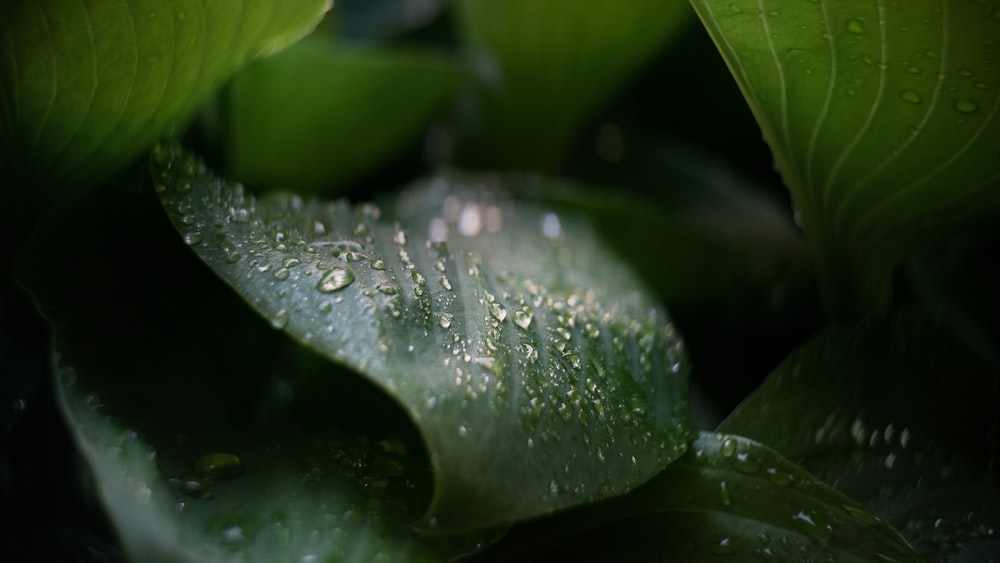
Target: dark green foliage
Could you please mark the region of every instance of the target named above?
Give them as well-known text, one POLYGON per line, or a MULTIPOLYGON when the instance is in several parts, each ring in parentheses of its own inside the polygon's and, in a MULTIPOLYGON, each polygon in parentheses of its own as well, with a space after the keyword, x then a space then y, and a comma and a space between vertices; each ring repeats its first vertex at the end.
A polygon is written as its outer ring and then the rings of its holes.
POLYGON ((920 4, 871 0, 620 2, 609 0, 345 0, 332 9, 323 0, 127 1, 13 0, 0 4, 0 236, 0 521, 0 560, 357 561, 523 560, 998 561, 1000 412, 996 284, 1000 175, 1000 3, 988 0, 920 4))

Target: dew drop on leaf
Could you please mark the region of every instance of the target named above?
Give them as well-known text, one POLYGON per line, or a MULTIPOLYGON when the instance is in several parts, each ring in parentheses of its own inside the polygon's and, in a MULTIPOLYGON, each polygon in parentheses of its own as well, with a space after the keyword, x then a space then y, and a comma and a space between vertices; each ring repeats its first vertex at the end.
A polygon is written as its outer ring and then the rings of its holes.
POLYGON ((974 101, 966 99, 959 99, 955 101, 953 106, 955 110, 961 113, 968 114, 976 112, 978 109, 978 105, 974 101))
POLYGON ((816 540, 825 543, 829 540, 833 533, 832 526, 825 522, 823 518, 813 511, 808 512, 800 511, 792 516, 792 522, 797 528, 816 540))
POLYGON ((721 446, 721 452, 724 457, 731 458, 736 452, 737 446, 737 442, 731 438, 726 438, 723 442, 721 446))
POLYGON ((721 481, 719 485, 720 487, 720 500, 723 506, 729 507, 732 504, 731 495, 726 481, 721 481))
POLYGON ((846 27, 849 32, 853 34, 859 35, 864 33, 865 29, 861 19, 853 18, 848 21, 846 27))
POLYGON ((281 308, 271 319, 271 326, 275 329, 281 330, 287 325, 289 314, 287 310, 281 308))
POLYGON ((712 552, 718 555, 729 555, 735 553, 737 550, 735 543, 728 537, 723 537, 718 542, 711 544, 710 548, 712 552))
POLYGON ((489 310, 491 315, 496 319, 501 322, 505 321, 508 315, 507 310, 503 305, 497 302, 493 302, 489 304, 489 310))
POLYGON ((353 272, 346 268, 334 267, 322 277, 317 285, 317 289, 321 292, 325 293, 329 293, 341 290, 352 284, 356 280, 353 272))
POLYGON ((445 329, 449 329, 451 326, 453 318, 453 315, 449 313, 444 313, 439 316, 439 325, 445 329))
POLYGON ((516 325, 525 330, 529 328, 533 318, 532 312, 525 310, 516 310, 513 314, 513 321, 516 325))
POLYGON ((906 90, 900 93, 900 98, 905 101, 914 104, 919 104, 921 101, 921 97, 915 92, 911 90, 906 90))

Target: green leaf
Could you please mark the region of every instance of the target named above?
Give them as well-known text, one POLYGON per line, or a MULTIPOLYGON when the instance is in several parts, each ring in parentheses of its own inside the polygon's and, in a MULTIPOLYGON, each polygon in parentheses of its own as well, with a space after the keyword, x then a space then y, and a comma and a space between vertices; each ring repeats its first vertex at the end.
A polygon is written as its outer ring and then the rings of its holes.
POLYGON ((308 38, 275 57, 258 61, 236 74, 226 91, 228 132, 225 148, 229 173, 250 184, 313 191, 327 191, 356 179, 413 138, 458 85, 459 68, 444 57, 424 53, 384 50, 353 50, 320 37, 308 38))
POLYGON ((65 197, 67 191, 93 185, 113 173, 164 134, 178 130, 200 101, 248 59, 279 50, 310 31, 328 7, 328 0, 262 1, 138 0, 93 3, 76 0, 24 0, 0 4, 0 37, 5 47, 0 66, 0 165, 24 178, 29 187, 43 191, 42 198, 65 197))
POLYGON ((703 433, 691 445, 687 454, 645 485, 626 496, 549 519, 516 527, 498 545, 478 558, 493 561, 531 560, 642 561, 653 560, 714 561, 720 560, 787 561, 916 561, 916 556, 897 532, 851 499, 829 487, 770 448, 746 438, 722 434, 703 433))
POLYGON ((575 1, 571 8, 562 2, 527 0, 462 0, 455 3, 459 25, 473 66, 479 76, 469 117, 464 157, 472 161, 507 166, 550 166, 565 152, 581 125, 675 33, 689 20, 690 8, 683 2, 633 1, 626 4, 607 0, 575 1))
POLYGON ((441 176, 404 192, 386 206, 316 201, 279 193, 258 202, 237 185, 214 178, 197 159, 168 144, 154 149, 153 178, 171 220, 200 257, 272 324, 327 358, 359 371, 397 400, 419 428, 429 451, 436 478, 435 494, 423 524, 429 528, 464 529, 511 521, 619 494, 639 485, 683 453, 688 425, 686 369, 680 340, 665 312, 656 307, 626 266, 607 252, 584 223, 527 202, 512 200, 498 177, 441 176))
POLYGON ((1000 135, 1000 66, 994 63, 1000 26, 1000 9, 995 2, 889 3, 873 0, 799 2, 792 7, 747 0, 694 0, 695 7, 729 65, 763 131, 801 215, 803 229, 817 258, 830 312, 841 317, 887 306, 892 270, 910 252, 994 216, 1000 208, 1000 160, 996 140, 1000 135))
POLYGON ((997 374, 982 367, 973 355, 944 330, 917 313, 905 313, 883 323, 830 329, 791 355, 775 372, 718 427, 721 432, 737 432, 768 444, 845 493, 865 503, 874 512, 900 529, 923 555, 941 561, 981 561, 984 554, 997 552, 1000 515, 995 477, 998 446, 997 374))
POLYGON ((370 560, 441 561, 465 552, 490 536, 428 537, 415 533, 410 524, 422 516, 432 493, 433 482, 426 450, 404 412, 382 392, 359 377, 315 356, 271 329, 206 268, 202 268, 178 239, 147 184, 142 192, 101 194, 48 219, 25 254, 19 272, 53 326, 58 391, 69 427, 94 478, 93 492, 105 509, 129 561, 289 561, 370 560))

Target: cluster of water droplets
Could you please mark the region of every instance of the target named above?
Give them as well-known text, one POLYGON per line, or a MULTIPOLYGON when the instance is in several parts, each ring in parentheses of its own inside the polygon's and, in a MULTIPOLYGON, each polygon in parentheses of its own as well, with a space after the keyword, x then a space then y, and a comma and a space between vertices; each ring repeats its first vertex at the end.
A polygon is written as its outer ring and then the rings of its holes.
POLYGON ((431 451, 467 459, 469 447, 496 450, 483 436, 515 437, 537 464, 553 468, 538 485, 539 493, 563 505, 627 489, 682 453, 687 436, 686 381, 681 340, 666 315, 634 287, 630 274, 593 242, 595 236, 575 221, 555 212, 517 203, 485 182, 438 178, 401 194, 391 217, 378 205, 308 201, 291 194, 274 194, 258 201, 237 184, 228 184, 209 175, 200 162, 174 148, 162 145, 154 150, 154 176, 163 204, 186 241, 278 329, 285 330, 319 352, 353 366, 405 402, 412 417, 422 428, 454 423, 454 427, 426 431, 431 451), (579 464, 602 466, 608 478, 595 484, 591 473, 574 471, 579 464))

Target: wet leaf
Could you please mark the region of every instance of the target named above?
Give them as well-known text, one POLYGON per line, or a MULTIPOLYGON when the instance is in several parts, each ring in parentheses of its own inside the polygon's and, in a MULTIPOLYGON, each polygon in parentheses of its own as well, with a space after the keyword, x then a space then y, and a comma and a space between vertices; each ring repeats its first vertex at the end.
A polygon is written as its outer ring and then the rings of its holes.
POLYGON ((436 479, 435 493, 422 526, 446 530, 472 528, 529 517, 619 494, 639 485, 683 453, 688 427, 686 372, 681 342, 665 312, 656 307, 626 265, 606 251, 583 221, 510 198, 498 176, 440 176, 405 190, 386 206, 305 200, 290 194, 274 194, 258 201, 237 185, 214 178, 196 158, 169 144, 154 149, 153 176, 168 216, 194 251, 277 329, 283 330, 321 355, 360 372, 397 400, 416 424, 428 448, 436 479))
POLYGON ((738 432, 766 443, 858 501, 902 531, 923 556, 936 561, 980 561, 984 553, 996 553, 1000 527, 996 483, 996 462, 1000 449, 997 435, 998 419, 997 374, 981 365, 978 359, 946 330, 918 313, 907 312, 888 321, 857 327, 832 327, 791 355, 754 394, 745 400, 718 428, 724 432, 738 432))
POLYGON ((702 433, 685 455, 644 486, 624 497, 570 512, 551 519, 517 527, 492 550, 482 554, 481 559, 494 561, 567 559, 590 561, 635 561, 658 560, 707 561, 734 560, 787 562, 842 561, 914 561, 918 560, 897 532, 861 506, 762 444, 734 435, 702 433))
POLYGON ((51 216, 27 250, 19 272, 53 326, 56 374, 62 410, 94 481, 92 493, 105 510, 127 559, 140 561, 286 561, 371 560, 440 561, 474 549, 494 533, 431 538, 415 533, 411 525, 423 515, 432 493, 433 481, 425 449, 408 418, 390 398, 360 377, 308 352, 268 326, 206 268, 202 268, 178 240, 147 184, 142 192, 106 193, 51 216))
POLYGON ((1000 10, 994 2, 889 3, 873 0, 799 2, 790 7, 775 2, 698 0, 693 3, 734 74, 775 155, 775 159, 801 215, 803 230, 817 258, 830 312, 841 317, 887 307, 892 270, 908 253, 994 216, 1000 207, 1000 156, 996 140, 1000 134, 1000 66, 995 64, 1000 30, 1000 10))
POLYGON ((0 34, 6 47, 0 65, 0 171, 16 172, 30 185, 45 191, 44 197, 65 196, 70 184, 77 187, 93 185, 148 148, 159 136, 175 132, 207 94, 250 58, 278 51, 313 29, 329 5, 328 0, 265 1, 139 0, 96 4, 77 0, 30 0, 5 2, 0 5, 0 34))

